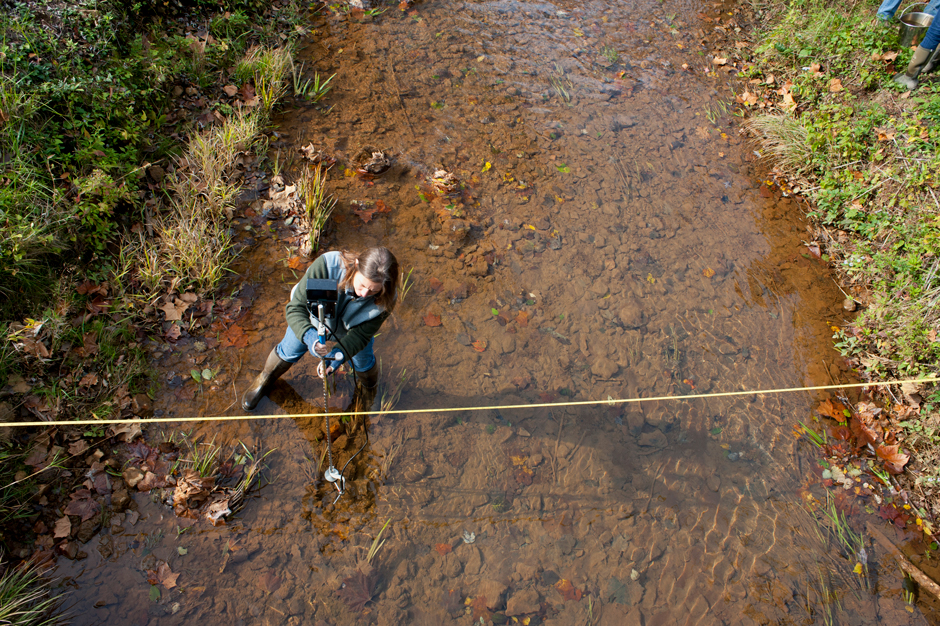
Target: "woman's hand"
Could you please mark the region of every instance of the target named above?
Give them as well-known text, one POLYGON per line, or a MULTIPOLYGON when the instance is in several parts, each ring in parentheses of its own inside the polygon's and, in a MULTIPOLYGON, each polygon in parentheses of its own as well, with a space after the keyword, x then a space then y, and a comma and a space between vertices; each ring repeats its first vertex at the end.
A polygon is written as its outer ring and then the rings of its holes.
POLYGON ((326 372, 324 375, 324 361, 321 360, 317 367, 316 373, 318 377, 323 378, 327 375, 331 374, 334 370, 333 366, 326 367, 326 372))
POLYGON ((314 346, 313 350, 316 355, 322 358, 328 355, 331 349, 332 348, 321 343, 317 342, 314 346))

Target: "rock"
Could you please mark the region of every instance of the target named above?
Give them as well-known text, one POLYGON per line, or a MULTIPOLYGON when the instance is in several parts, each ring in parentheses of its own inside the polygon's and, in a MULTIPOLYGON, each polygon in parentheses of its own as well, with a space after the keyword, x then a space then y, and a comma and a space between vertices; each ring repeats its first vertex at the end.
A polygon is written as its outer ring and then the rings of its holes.
POLYGON ((511 617, 516 616, 537 613, 540 609, 539 601, 540 597, 537 591, 531 587, 520 591, 514 592, 507 602, 506 615, 511 617))
POLYGON ((619 366, 605 357, 598 358, 592 366, 592 373, 597 376, 605 379, 613 377, 619 370, 619 366))
POLYGON ((716 474, 710 474, 706 479, 706 485, 712 492, 717 492, 720 486, 721 482, 720 477, 716 474))
POLYGON ((534 580, 538 574, 539 569, 537 566, 519 562, 515 563, 515 571, 518 573, 522 580, 534 580))
POLYGON ((626 328, 639 328, 643 323, 643 316, 642 311, 636 303, 631 302, 622 307, 618 314, 622 325, 626 328))
POLYGON ((654 447, 658 448, 666 446, 668 442, 666 437, 660 430, 654 430, 654 431, 642 433, 639 438, 638 442, 640 446, 647 447, 654 447))
POLYGON ((610 129, 615 132, 635 126, 637 122, 636 118, 626 115, 615 115, 610 121, 610 129))
POLYGON ((96 515, 96 516, 81 523, 76 534, 76 540, 82 543, 87 543, 95 534, 100 526, 100 515, 96 515))
POLYGON ((445 562, 443 568, 444 573, 447 578, 455 578, 461 574, 463 569, 463 566, 457 556, 452 553, 445 558, 445 562))
POLYGON ((496 610, 502 606, 503 596, 507 589, 507 585, 503 583, 490 579, 486 579, 481 581, 478 594, 484 597, 487 607, 491 610, 496 610))
POLYGON ((464 566, 464 573, 470 575, 475 575, 480 573, 483 567, 482 556, 479 549, 471 545, 472 546, 467 546, 466 551, 469 553, 464 566))
POLYGON ((856 302, 851 298, 846 298, 843 302, 843 310, 850 312, 854 312, 857 307, 856 302))
POLYGON ((123 489, 119 489, 113 493, 111 503, 112 507, 115 512, 122 512, 128 508, 132 500, 127 490, 123 489))
POLYGON ((139 468, 131 467, 126 469, 122 472, 122 476, 129 488, 133 488, 146 476, 139 468))

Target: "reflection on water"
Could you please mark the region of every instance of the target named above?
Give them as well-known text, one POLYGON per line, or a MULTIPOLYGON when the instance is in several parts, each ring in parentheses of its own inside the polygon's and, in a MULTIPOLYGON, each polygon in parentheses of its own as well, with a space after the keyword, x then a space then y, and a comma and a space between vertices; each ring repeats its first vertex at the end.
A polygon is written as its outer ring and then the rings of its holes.
MULTIPOLYGON (((802 253, 796 207, 754 182, 747 149, 721 110, 722 85, 704 71, 697 3, 668 0, 661 3, 428 2, 404 14, 393 7, 377 18, 333 12, 319 19, 320 34, 300 56, 322 74, 338 73, 329 115, 299 103, 280 119, 288 151, 311 142, 344 161, 369 144, 397 154, 391 171, 370 182, 331 171, 331 183, 340 201, 332 242, 339 248, 386 244, 414 274, 415 285, 376 342, 387 387, 408 378, 398 407, 433 411, 342 423, 333 444, 338 468, 363 446, 346 471, 349 491, 333 506, 336 491, 323 481, 325 429, 320 416, 206 426, 216 436, 277 449, 270 470, 275 479, 229 528, 194 527, 184 533, 170 512, 138 495, 141 523, 112 538, 109 557, 91 549, 87 560, 60 566, 79 588, 77 623, 346 623, 433 624, 532 617, 531 623, 687 624, 698 623, 923 623, 922 615, 908 613, 897 593, 874 594, 844 571, 855 556, 822 539, 798 495, 806 469, 791 430, 817 398, 802 394, 509 410, 504 405, 774 388, 828 383, 844 376, 826 324, 839 321, 841 299, 822 267, 802 253), (180 584, 152 603, 144 574, 154 558, 170 562, 180 584), (428 179, 440 167, 462 183, 453 196, 439 197, 428 179), (348 208, 353 201, 380 201, 392 210, 367 222, 348 208), (369 567, 364 562, 385 521, 391 520, 369 567), (490 406, 482 411, 432 412, 452 406, 490 406), (160 537, 145 555, 144 537, 160 537)), ((170 415, 226 413, 283 332, 283 302, 297 277, 283 267, 285 225, 276 222, 245 257, 241 281, 258 295, 242 325, 254 338, 247 350, 222 349, 210 358, 238 370, 237 389, 210 390, 188 402, 168 389, 156 401, 170 415)), ((321 395, 312 360, 293 367, 258 413, 312 414, 321 395)), ((160 365, 187 372, 192 356, 184 344, 160 365)))

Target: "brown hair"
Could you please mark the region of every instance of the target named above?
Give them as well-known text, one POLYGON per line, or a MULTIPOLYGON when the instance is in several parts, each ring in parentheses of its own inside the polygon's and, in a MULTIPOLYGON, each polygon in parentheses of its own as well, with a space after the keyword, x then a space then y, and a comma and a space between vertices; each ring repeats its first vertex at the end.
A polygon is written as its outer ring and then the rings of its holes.
POLYGON ((343 289, 353 289, 353 279, 357 271, 370 281, 382 284, 382 290, 374 296, 376 304, 388 312, 392 312, 396 304, 399 275, 399 266, 396 258, 386 247, 375 247, 358 254, 353 252, 345 251, 341 253, 345 272, 345 276, 339 285, 343 289))

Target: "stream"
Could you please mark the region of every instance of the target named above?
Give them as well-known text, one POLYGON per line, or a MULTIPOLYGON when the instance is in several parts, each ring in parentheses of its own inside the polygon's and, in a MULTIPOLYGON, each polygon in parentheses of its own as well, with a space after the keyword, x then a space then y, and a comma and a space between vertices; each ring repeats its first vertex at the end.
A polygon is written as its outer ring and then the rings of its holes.
MULTIPOLYGON (((152 493, 135 494, 136 524, 123 515, 86 543, 84 560, 59 559, 56 572, 71 590, 72 624, 407 624, 486 623, 571 624, 924 624, 924 614, 907 610, 894 569, 882 567, 880 577, 852 574, 858 555, 828 539, 808 509, 815 456, 793 430, 825 395, 806 392, 552 407, 532 405, 823 385, 850 380, 831 342, 832 326, 844 325, 843 298, 823 262, 808 254, 801 207, 761 181, 760 165, 729 112, 733 99, 727 75, 713 68, 702 34, 731 19, 734 8, 691 0, 572 2, 430 0, 377 14, 332 10, 312 19, 317 31, 296 56, 309 72, 337 76, 322 104, 289 99, 277 120, 272 150, 284 160, 310 144, 339 160, 329 173, 329 190, 339 201, 324 248, 357 250, 380 244, 392 249, 413 285, 375 341, 386 398, 400 388, 395 414, 350 421, 332 446, 338 468, 365 444, 346 470, 348 492, 334 505, 335 492, 323 479, 322 387, 309 356, 291 368, 255 413, 283 419, 201 423, 192 435, 269 451, 265 485, 226 526, 179 518, 152 493), (350 164, 361 150, 382 149, 395 157, 389 172, 368 181, 352 173, 350 164), (146 573, 161 560, 180 576, 155 601, 146 573), (452 195, 442 195, 429 181, 442 168, 461 182, 452 195), (368 567, 360 565, 383 527, 382 540, 368 567)), ((258 198, 237 222, 246 247, 227 288, 246 310, 237 322, 248 336, 247 347, 200 348, 192 338, 157 346, 153 359, 163 381, 153 407, 162 416, 240 415, 239 398, 285 330, 283 306, 305 266, 290 264, 297 233, 258 198), (191 368, 221 368, 212 384, 190 380, 191 368)), ((339 401, 352 392, 349 375, 336 381, 339 401)), ((295 156, 284 178, 303 165, 295 156)))

